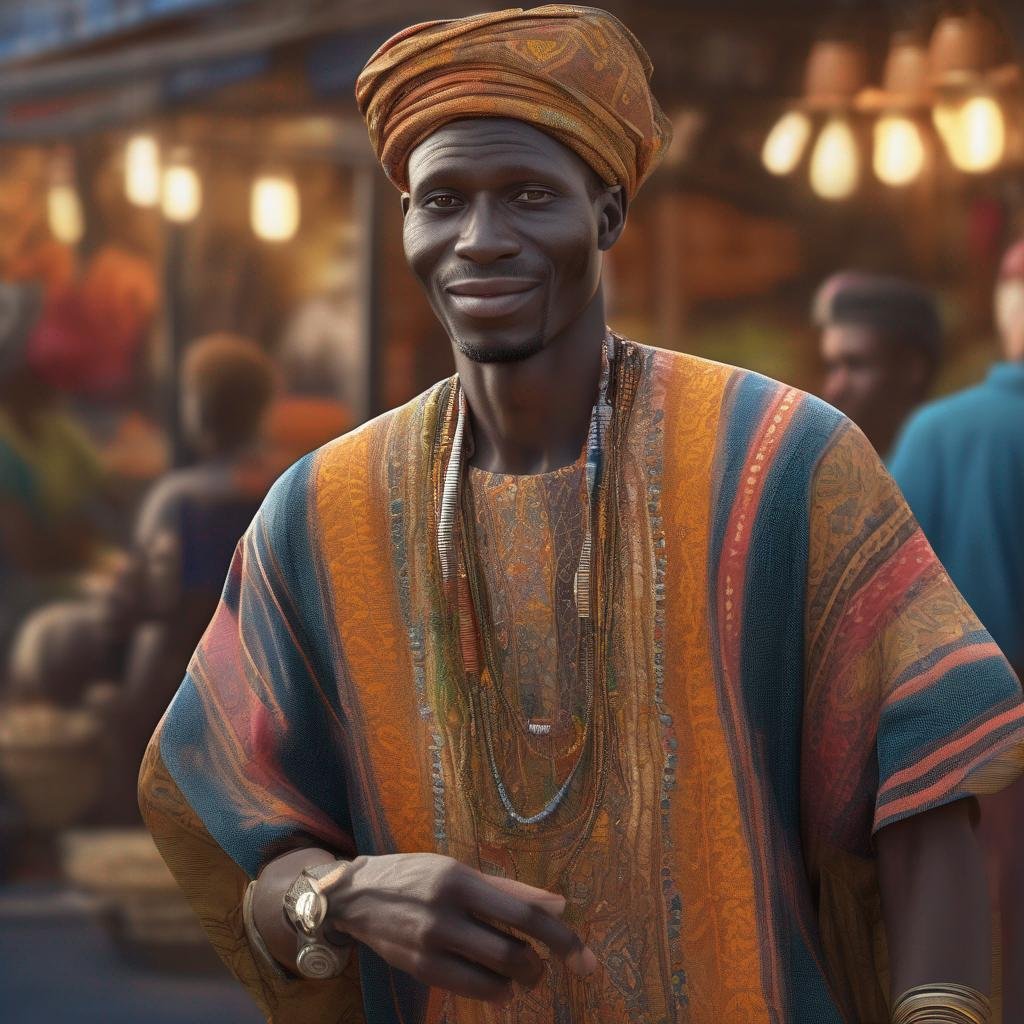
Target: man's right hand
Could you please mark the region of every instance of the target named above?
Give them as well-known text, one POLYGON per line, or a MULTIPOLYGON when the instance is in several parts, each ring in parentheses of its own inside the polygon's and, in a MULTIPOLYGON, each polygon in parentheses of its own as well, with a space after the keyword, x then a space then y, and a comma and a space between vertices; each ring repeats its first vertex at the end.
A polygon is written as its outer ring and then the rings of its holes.
POLYGON ((514 880, 488 876, 447 856, 419 853, 356 857, 329 899, 328 922, 371 948, 390 964, 425 984, 479 1000, 505 1002, 513 995, 513 982, 531 988, 543 978, 544 964, 531 943, 539 943, 581 977, 592 973, 598 964, 593 953, 560 918, 565 909, 564 897, 514 880), (510 928, 523 937, 507 933, 510 928))

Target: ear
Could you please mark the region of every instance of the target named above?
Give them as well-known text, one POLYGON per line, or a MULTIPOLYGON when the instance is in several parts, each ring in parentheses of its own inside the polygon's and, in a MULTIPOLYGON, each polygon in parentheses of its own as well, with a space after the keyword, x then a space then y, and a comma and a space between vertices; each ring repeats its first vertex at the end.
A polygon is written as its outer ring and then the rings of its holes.
POLYGON ((616 243, 625 226, 629 202, 628 198, 622 186, 606 186, 595 199, 598 215, 598 248, 602 251, 607 251, 616 243))
POLYGON ((407 215, 410 205, 411 197, 409 193, 403 193, 401 197, 401 205, 403 218, 407 215))

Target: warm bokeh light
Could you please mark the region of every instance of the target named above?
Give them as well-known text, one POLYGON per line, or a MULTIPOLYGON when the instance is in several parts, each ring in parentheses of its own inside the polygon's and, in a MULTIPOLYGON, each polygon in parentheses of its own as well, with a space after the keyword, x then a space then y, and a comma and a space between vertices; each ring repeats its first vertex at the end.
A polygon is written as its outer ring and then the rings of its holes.
POLYGON ((996 99, 991 96, 977 95, 959 104, 942 103, 936 106, 934 113, 935 124, 944 142, 951 161, 956 168, 967 173, 985 173, 995 168, 1003 158, 1006 146, 1006 126, 1003 111, 996 99))
POLYGON ((162 196, 162 206, 165 216, 174 222, 183 223, 193 220, 198 213, 202 202, 202 187, 198 174, 183 154, 175 154, 163 173, 162 196))
POLYGON ((905 117, 888 115, 879 119, 874 128, 874 149, 873 164, 876 175, 883 183, 895 187, 905 186, 918 179, 924 167, 926 155, 921 130, 915 122, 905 117))
POLYGON ((134 204, 145 207, 155 207, 161 200, 161 181, 159 151, 156 139, 149 135, 138 135, 129 140, 125 152, 125 185, 127 198, 134 204))
POLYGON ((84 219, 80 200, 77 191, 70 183, 56 182, 50 185, 47 201, 49 229, 59 241, 68 244, 75 244, 80 240, 84 232, 84 219))
POLYGON ((267 174, 256 179, 252 187, 250 212, 253 231, 259 237, 267 241, 282 242, 294 237, 298 229, 300 218, 300 200, 298 188, 293 178, 286 174, 267 174))
POLYGON ((762 151, 762 159, 765 166, 771 173, 782 176, 791 173, 798 165, 803 155, 811 133, 811 122, 808 116, 798 111, 790 111, 783 115, 774 126, 765 141, 762 151))
POLYGON ((847 120, 841 117, 834 117, 823 128, 813 151, 810 168, 810 182, 815 192, 824 199, 839 200, 848 198, 856 190, 860 176, 860 158, 854 134, 847 120))

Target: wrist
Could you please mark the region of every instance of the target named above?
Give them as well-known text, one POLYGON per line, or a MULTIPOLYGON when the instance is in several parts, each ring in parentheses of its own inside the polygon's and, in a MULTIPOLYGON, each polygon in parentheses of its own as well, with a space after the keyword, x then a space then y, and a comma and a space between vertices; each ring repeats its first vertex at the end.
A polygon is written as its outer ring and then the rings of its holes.
POLYGON ((291 972, 295 971, 296 933, 286 918, 283 907, 285 894, 303 869, 334 862, 336 856, 325 850, 314 847, 289 852, 270 861, 261 871, 254 887, 252 902, 252 919, 255 927, 274 960, 291 972))
POLYGON ((301 870, 284 895, 283 912, 295 934, 296 942, 295 967, 302 976, 316 980, 324 980, 336 977, 342 972, 350 956, 352 941, 350 937, 327 928, 328 897, 335 888, 341 884, 351 866, 349 861, 340 859, 301 870))
POLYGON ((359 892, 357 877, 368 860, 364 854, 349 860, 347 869, 335 885, 326 893, 327 903, 326 925, 329 931, 337 932, 344 938, 354 937, 353 930, 354 925, 353 904, 359 892))

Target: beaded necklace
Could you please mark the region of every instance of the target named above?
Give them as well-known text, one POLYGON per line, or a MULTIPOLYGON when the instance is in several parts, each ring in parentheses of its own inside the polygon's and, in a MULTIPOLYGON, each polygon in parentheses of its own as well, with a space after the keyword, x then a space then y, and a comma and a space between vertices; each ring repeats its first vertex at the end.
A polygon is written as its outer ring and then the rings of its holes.
POLYGON ((599 587, 608 566, 610 549, 609 485, 615 481, 615 472, 609 472, 609 453, 614 450, 612 397, 619 340, 608 330, 602 350, 602 368, 598 398, 592 410, 587 437, 585 479, 582 495, 584 503, 584 536, 574 583, 574 592, 580 629, 579 670, 585 680, 585 710, 583 728, 575 761, 554 795, 535 813, 526 813, 515 806, 496 762, 493 727, 480 694, 484 685, 497 678, 489 648, 480 635, 479 579, 469 579, 475 562, 462 508, 462 485, 467 455, 468 422, 465 395, 457 386, 457 417, 443 483, 437 527, 437 545, 444 591, 458 615, 458 643, 463 669, 474 691, 475 716, 480 722, 489 768, 499 800, 512 823, 525 826, 536 825, 549 818, 565 800, 589 747, 593 748, 596 787, 595 800, 588 819, 595 813, 602 786, 608 714, 606 706, 604 616, 599 587))

